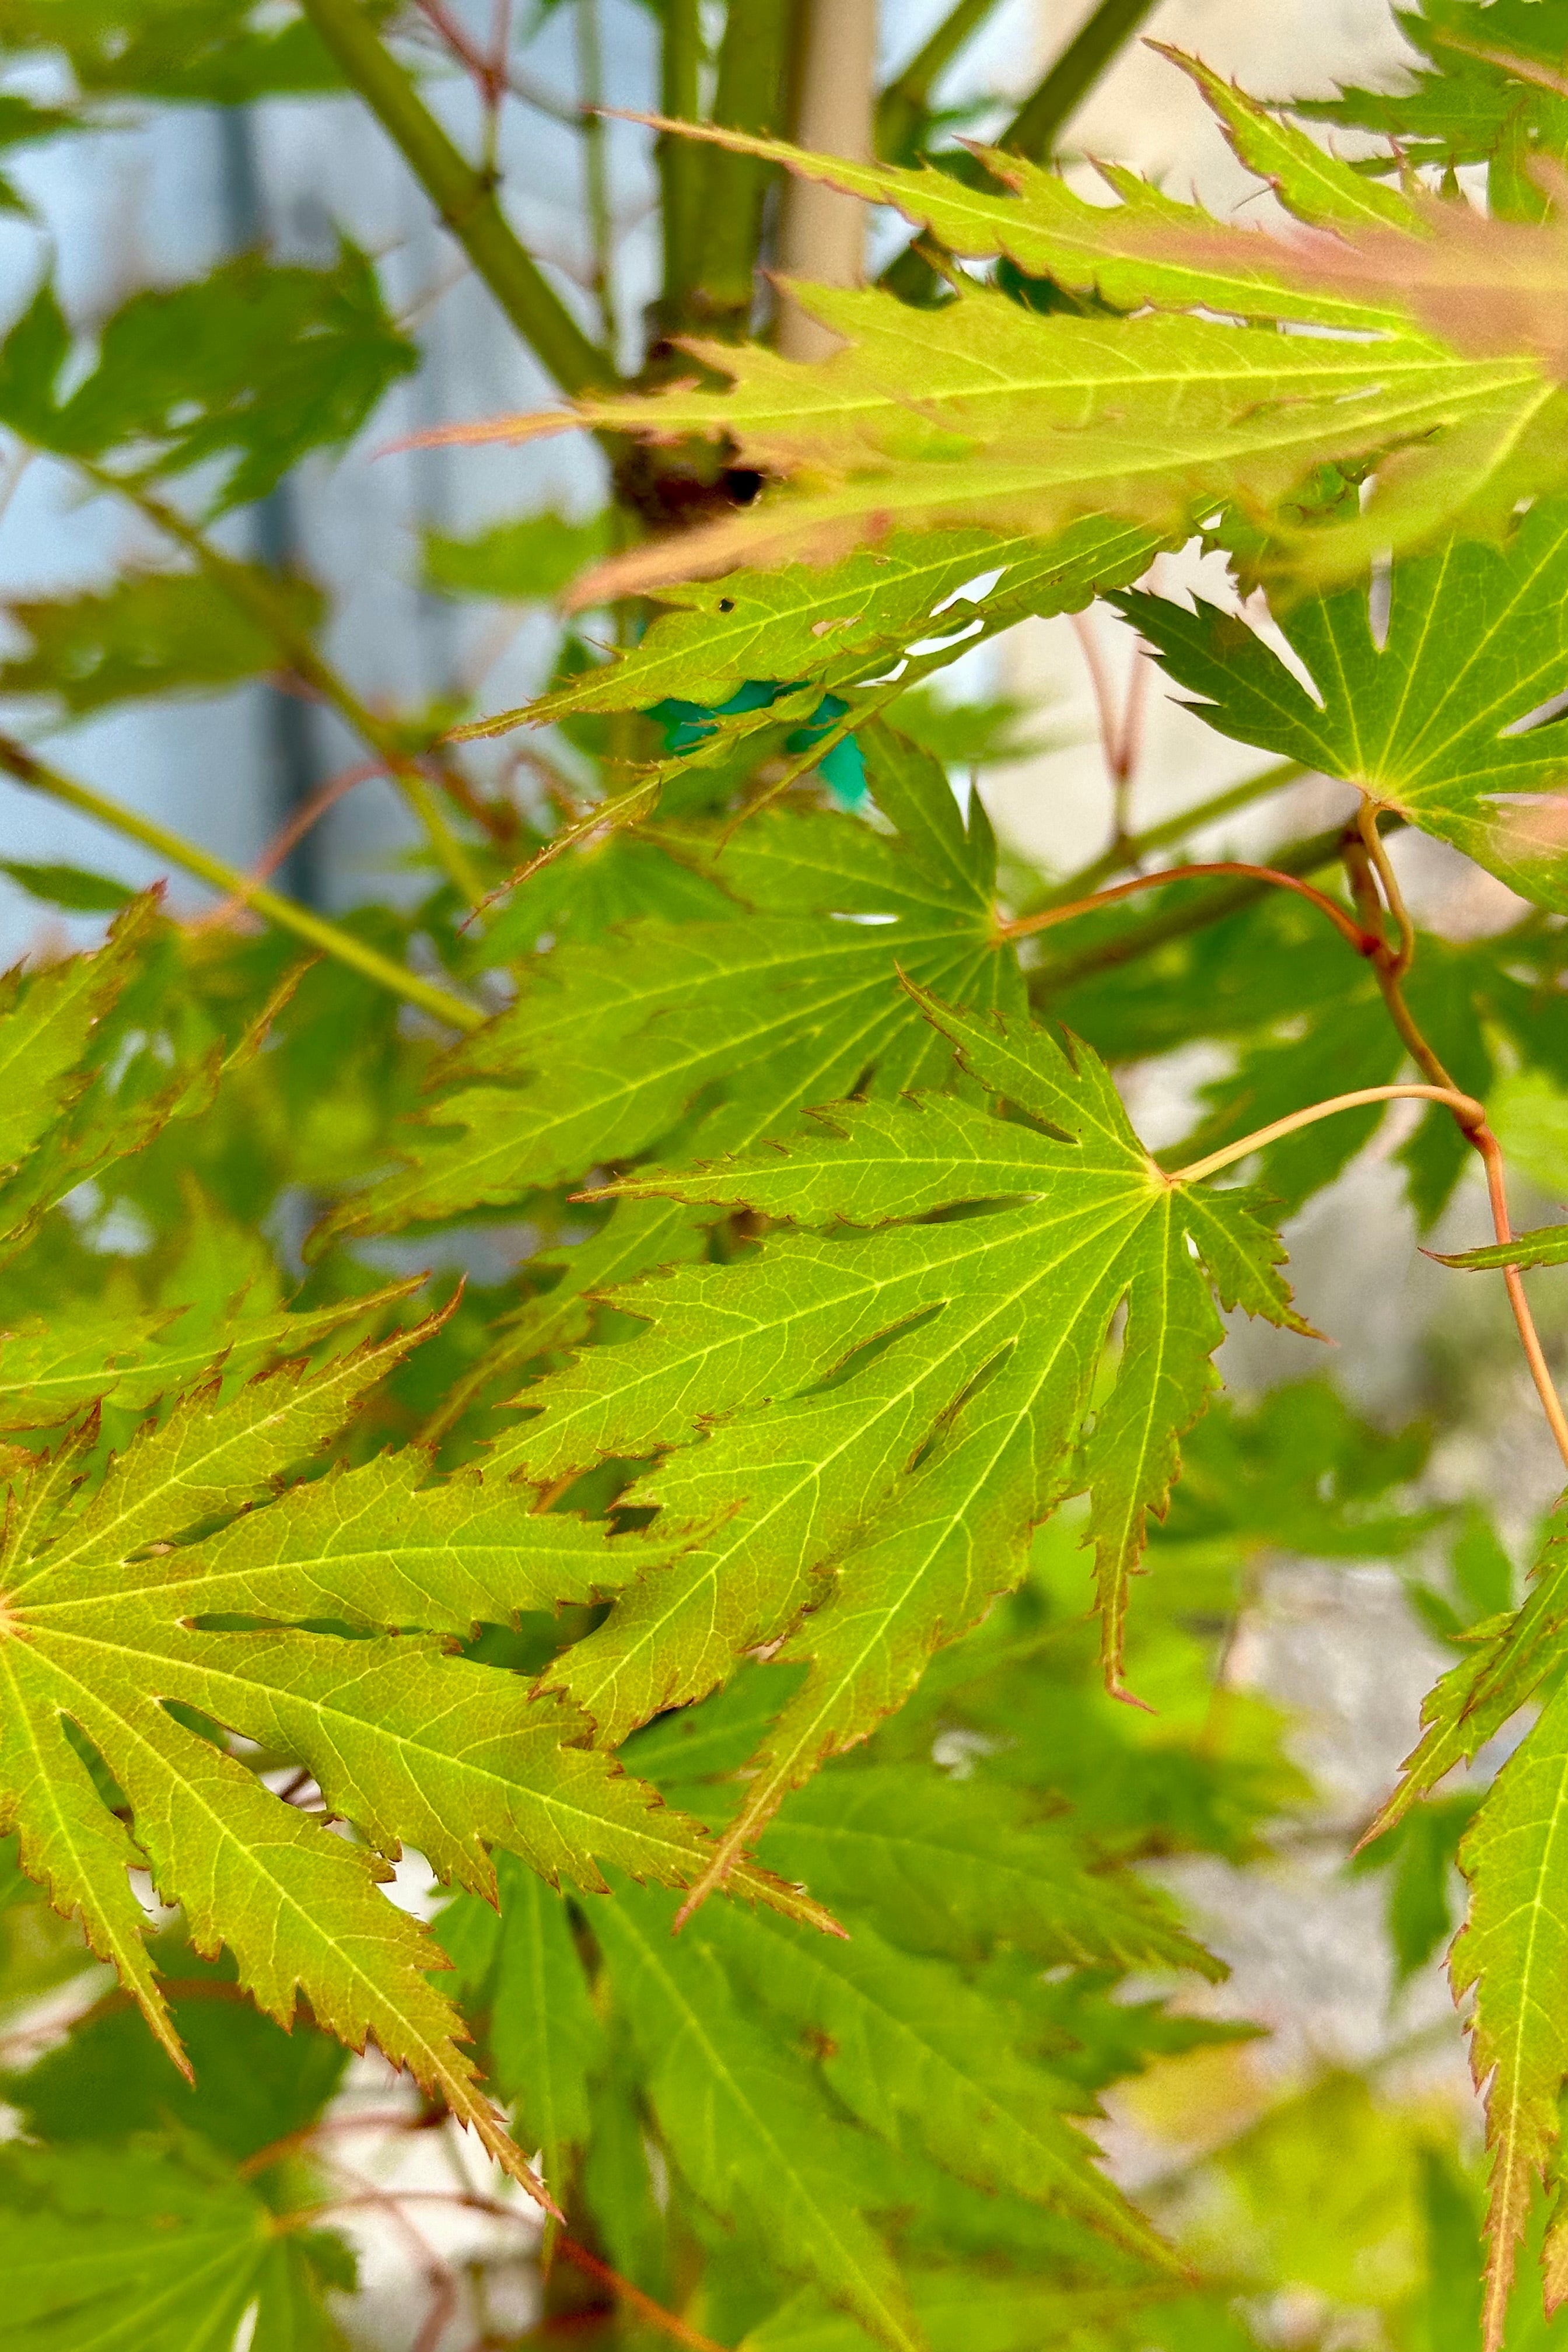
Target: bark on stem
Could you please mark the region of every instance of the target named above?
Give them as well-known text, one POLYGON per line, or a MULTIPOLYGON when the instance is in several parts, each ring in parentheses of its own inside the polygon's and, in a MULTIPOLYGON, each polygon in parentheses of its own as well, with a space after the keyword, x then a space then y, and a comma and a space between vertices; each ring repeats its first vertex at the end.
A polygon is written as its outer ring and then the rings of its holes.
MULTIPOLYGON (((797 100, 793 134, 796 144, 814 152, 865 161, 872 156, 877 52, 877 0, 803 0, 804 24, 797 100)), ((829 286, 858 286, 864 275, 866 208, 859 198, 791 175, 783 195, 778 258, 783 274, 829 286)), ((784 357, 803 362, 820 361, 837 346, 837 338, 782 293, 777 345, 784 357)))

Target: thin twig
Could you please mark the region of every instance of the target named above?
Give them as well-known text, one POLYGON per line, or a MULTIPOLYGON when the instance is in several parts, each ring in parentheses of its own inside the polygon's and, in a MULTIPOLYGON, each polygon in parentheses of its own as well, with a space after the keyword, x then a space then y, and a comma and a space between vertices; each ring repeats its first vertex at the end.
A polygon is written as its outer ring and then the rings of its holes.
POLYGON ((273 2168, 325 2137, 373 2131, 424 2131, 447 2120, 445 2111, 433 2107, 411 2114, 403 2110, 374 2110, 362 2114, 326 2117, 281 2137, 244 2158, 237 2167, 237 2178, 248 2179, 273 2168))
POLYGON ((1394 978, 1401 980, 1415 958, 1415 931, 1394 870, 1380 835, 1378 822, 1381 812, 1379 804, 1363 796, 1357 813, 1357 827, 1399 933, 1399 944, 1388 966, 1394 978))
POLYGON ((607 176, 606 126, 601 111, 604 94, 602 48, 597 0, 576 0, 575 19, 584 108, 582 129, 586 203, 593 248, 593 289, 599 310, 601 343, 613 358, 618 351, 619 337, 614 283, 616 232, 607 176))
POLYGON ((493 53, 488 56, 470 37, 456 16, 444 4, 444 0, 416 0, 416 5, 447 49, 472 78, 487 111, 498 106, 505 87, 504 73, 498 82, 493 53))
POLYGON ((413 2352, 436 2352, 457 2307, 458 2286, 458 2275, 447 2263, 440 2262, 426 2270, 425 2283, 430 2292, 430 2304, 423 2325, 413 2347, 413 2352))
MULTIPOLYGON (((507 92, 526 105, 569 128, 579 128, 582 110, 576 101, 555 90, 509 59, 506 63, 503 78, 507 92)), ((462 45, 460 49, 433 26, 428 33, 416 22, 407 26, 407 38, 416 47, 445 51, 472 73, 479 55, 459 26, 456 28, 462 45)), ((416 0, 423 9, 424 0, 416 0)))
POLYGON ((612 389, 617 381, 612 361, 587 338, 541 272, 500 211, 489 176, 468 163, 426 105, 410 77, 380 38, 369 14, 353 0, 300 0, 305 13, 345 76, 377 117, 420 182, 451 236, 461 245, 512 325, 567 394, 612 389))
POLYGON ((1183 880, 1220 876, 1243 877, 1286 889, 1308 900, 1325 914, 1359 954, 1373 956, 1380 941, 1377 936, 1368 932, 1327 895, 1297 876, 1271 867, 1237 861, 1214 861, 1186 865, 1140 876, 1109 888, 1000 925, 994 935, 997 941, 1016 940, 1034 934, 1137 893, 1183 880))
MULTIPOLYGON (((1358 902, 1366 908, 1379 886, 1399 935, 1396 948, 1383 936, 1371 958, 1390 1016, 1412 1057, 1437 1087, 1454 1088, 1454 1079, 1418 1026, 1405 998, 1402 982, 1414 957, 1415 930, 1379 829, 1382 805, 1365 794, 1359 810, 1355 835, 1346 841, 1345 862, 1358 902)), ((1519 1267, 1503 1268, 1507 1294, 1531 1374, 1560 1454, 1568 1465, 1568 1421, 1535 1326, 1519 1267)), ((1502 1245, 1512 1238, 1501 1150, 1483 1116, 1479 1122, 1459 1119, 1467 1139, 1482 1157, 1496 1239, 1502 1245)))
MULTIPOLYGON (((1162 908, 1142 921, 1115 931, 1074 954, 1063 956, 1033 969, 1028 976, 1031 997, 1035 1002, 1074 987, 1098 974, 1140 960, 1184 937, 1246 911, 1267 895, 1272 885, 1254 877, 1243 877, 1195 893, 1183 904, 1162 908)), ((1339 860, 1345 842, 1342 824, 1273 849, 1270 872, 1303 877, 1339 860)))
POLYGON ((12 739, 0 735, 0 769, 23 785, 75 808, 119 834, 137 841, 221 892, 234 896, 258 915, 415 1005, 445 1024, 468 1033, 482 1026, 487 1017, 479 1008, 402 967, 349 930, 261 885, 176 833, 55 770, 12 739))
MULTIPOLYGON (((309 798, 273 837, 248 872, 251 883, 266 883, 283 863, 295 846, 332 805, 363 782, 385 772, 380 761, 360 763, 331 779, 309 798)), ((246 899, 233 894, 214 908, 194 919, 185 928, 196 934, 225 927, 246 908, 246 899)))
POLYGON ((85 457, 74 461, 84 477, 100 489, 123 497, 166 537, 183 549, 226 599, 272 638, 285 664, 304 686, 329 705, 376 755, 390 777, 398 784, 426 832, 437 862, 471 907, 484 893, 465 845, 453 832, 437 802, 418 754, 408 746, 397 726, 371 709, 320 653, 278 584, 216 549, 196 525, 163 499, 85 457))
POLYGON ((1047 895, 1047 903, 1053 906, 1079 899, 1098 888, 1103 881, 1121 869, 1139 866, 1144 858, 1292 783, 1308 772, 1300 761, 1283 761, 1121 841, 1115 841, 1088 864, 1063 878, 1047 895))
POLYGON ((1135 643, 1133 666, 1120 711, 1107 663, 1090 613, 1075 613, 1069 617, 1088 667, 1097 708, 1102 757, 1112 801, 1111 852, 1121 853, 1128 838, 1131 791, 1141 754, 1151 665, 1141 639, 1135 643))
POLYGON ((512 0, 492 0, 489 84, 487 95, 484 169, 493 179, 498 173, 500 114, 508 89, 507 68, 511 30, 512 0))
MULTIPOLYGON (((726 2352, 726 2348, 694 2328, 570 2237, 562 2234, 555 2242, 560 2256, 608 2288, 651 2326, 696 2352, 726 2352)), ((472 2190, 375 2189, 368 2188, 289 2215, 288 2225, 296 2229, 333 2212, 367 2205, 384 2208, 413 2203, 451 2204, 537 2231, 534 2216, 472 2190)))
POLYGON ((1108 774, 1114 779, 1116 773, 1120 724, 1111 678, 1090 613, 1079 611, 1068 617, 1089 673, 1095 705, 1103 761, 1108 774))

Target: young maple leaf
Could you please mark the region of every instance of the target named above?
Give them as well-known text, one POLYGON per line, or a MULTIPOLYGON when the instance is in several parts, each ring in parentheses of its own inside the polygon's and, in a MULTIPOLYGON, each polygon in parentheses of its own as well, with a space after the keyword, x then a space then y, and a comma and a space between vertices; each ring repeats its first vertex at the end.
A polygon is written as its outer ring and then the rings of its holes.
POLYGON ((1553 1513, 1531 1574, 1531 1591, 1519 1609, 1469 1629, 1466 1656, 1439 1678, 1423 1702, 1423 1737, 1402 1768, 1402 1779, 1363 1838, 1363 1847, 1399 1822, 1417 1799, 1431 1792, 1458 1763, 1468 1762, 1531 1699, 1557 1661, 1568 1619, 1568 1500, 1565 1496, 1553 1513))
MULTIPOLYGON (((1463 357, 1415 327, 1361 337, 1259 335, 1208 318, 1152 314, 1111 320, 1037 315, 980 284, 940 310, 914 310, 883 292, 791 285, 792 298, 845 346, 810 368, 756 346, 691 345, 703 367, 731 377, 730 388, 606 397, 494 434, 516 440, 584 425, 669 440, 689 434, 732 436, 742 463, 792 486, 739 513, 603 564, 581 591, 596 601, 800 554, 820 563, 893 530, 981 525, 1002 531, 1055 531, 1088 514, 1113 515, 1176 541, 1227 499, 1268 511, 1320 464, 1369 461, 1389 446, 1465 429, 1490 446, 1519 432, 1553 394, 1533 353, 1463 357)), ((1449 511, 1479 499, 1491 476, 1457 483, 1449 511)), ((1550 481, 1562 478, 1542 426, 1531 446, 1550 481)), ((1191 300, 1205 299, 1195 271, 1191 300)))
MULTIPOLYGON (((1489 2253, 1483 2323, 1487 2352, 1502 2346, 1518 2242, 1524 2231, 1531 2194, 1560 2139, 1560 2098, 1568 2074, 1568 2018, 1561 1995, 1568 1963, 1568 1911, 1563 1899, 1568 1868, 1568 1691, 1560 1690, 1490 1789, 1459 1849, 1459 1864, 1471 1887, 1468 1917, 1453 1948, 1449 1968, 1456 1999, 1475 1989, 1470 2052, 1476 2083, 1485 2090, 1491 2170, 1488 2221, 1489 2253)), ((1568 2237, 1560 2220, 1550 2230, 1542 2255, 1549 2315, 1568 2296, 1568 2237)))
MULTIPOLYGON (((727 839, 710 826, 667 827, 660 843, 712 885, 721 916, 686 922, 644 919, 592 946, 557 950, 528 964, 518 1003, 447 1060, 428 1113, 402 1130, 405 1166, 342 1206, 327 1231, 382 1231, 488 1203, 510 1204, 530 1187, 573 1181, 595 1165, 626 1160, 676 1135, 696 1103, 708 1103, 694 1148, 733 1150, 788 1126, 807 1105, 857 1090, 892 1091, 938 1079, 946 1052, 898 982, 902 971, 950 1000, 1022 1010, 1023 988, 1015 946, 999 937, 994 903, 996 845, 978 795, 965 828, 942 765, 879 724, 862 735, 876 803, 896 834, 824 811, 783 806, 752 819, 727 839)), ((678 1207, 622 1205, 602 1234, 570 1253, 565 1281, 544 1305, 552 1322, 590 1282, 595 1292, 691 1253, 690 1216, 678 1207)), ((522 1357, 562 1341, 535 1322, 522 1357)))
POLYGON ((96 953, 71 957, 35 973, 18 965, 0 978, 0 1181, 9 1177, 80 1097, 91 1081, 87 1058, 92 1034, 127 985, 158 911, 157 898, 150 894, 133 901, 112 924, 107 944, 96 953))
MULTIPOLYGON (((489 1846, 500 1844, 551 1878, 602 1888, 601 1856, 641 1876, 689 1884, 710 1851, 701 1831, 580 1743, 584 1726, 568 1710, 530 1704, 515 1679, 447 1654, 452 1639, 519 1610, 613 1590, 620 1572, 603 1528, 537 1511, 531 1494, 468 1478, 421 1490, 426 1457, 406 1453, 290 1489, 268 1507, 229 1516, 269 1495, 289 1465, 317 1453, 416 1336, 402 1333, 311 1371, 294 1365, 221 1400, 216 1381, 182 1398, 162 1427, 144 1428, 84 1502, 78 1490, 95 1432, 88 1430, 14 1479, 0 1562, 0 1822, 19 1831, 22 1864, 116 1967, 177 2064, 184 2062, 142 1944, 147 1924, 126 1874, 143 1861, 204 1952, 226 1942, 258 2006, 286 2023, 301 1991, 321 2024, 357 2047, 368 2036, 447 2104, 518 2177, 532 2180, 477 2086, 456 2012, 426 1972, 438 1963, 421 1927, 375 1891, 405 1839, 419 1845, 439 1874, 493 1897, 489 1846), (367 1843, 352 1846, 276 1797, 204 1725, 236 1732, 310 1771, 332 1812, 354 1821, 367 1843), (129 1829, 103 1799, 77 1741, 95 1753, 130 1809, 129 1829), (349 1640, 300 1623, 345 1622, 367 1637, 349 1640), (215 1536, 176 1539, 222 1515, 231 1522, 215 1536)), ((761 1873, 755 1888, 805 1916, 813 1907, 761 1873)))
POLYGON ((1146 530, 1102 518, 1089 518, 1048 541, 1029 532, 1005 537, 984 530, 895 534, 875 549, 862 549, 826 571, 799 564, 676 588, 637 646, 563 682, 521 711, 501 714, 473 731, 493 732, 522 718, 541 726, 576 713, 650 709, 668 696, 708 707, 708 741, 729 742, 741 727, 765 723, 777 705, 740 711, 716 708, 760 677, 809 679, 818 693, 875 677, 898 649, 946 634, 970 644, 976 618, 991 632, 1021 618, 1080 609, 1108 587, 1131 583, 1146 569, 1159 544, 1146 530), (998 575, 993 586, 977 594, 973 583, 984 574, 998 575))
POLYGON ((1222 734, 1300 759, 1307 766, 1342 779, 1458 846, 1537 904, 1568 910, 1568 731, 1550 705, 1568 688, 1568 501, 1557 499, 1532 508, 1501 545, 1457 539, 1436 552, 1394 562, 1386 636, 1377 643, 1364 584, 1295 604, 1279 614, 1279 625, 1314 682, 1310 693, 1247 623, 1200 600, 1191 609, 1134 591, 1113 597, 1173 677, 1198 696, 1201 716, 1222 734))
POLYGON ((953 1013, 911 985, 910 992, 976 1086, 1024 1114, 1008 1119, 952 1095, 837 1104, 791 1139, 686 1171, 649 1171, 619 1190, 735 1204, 827 1230, 772 1237, 753 1264, 692 1267, 618 1295, 652 1328, 622 1347, 597 1350, 529 1393, 540 1414, 505 1441, 507 1455, 550 1477, 601 1456, 679 1447, 638 1491, 674 1524, 710 1523, 678 1560, 652 1567, 552 1673, 612 1742, 657 1710, 714 1687, 746 1649, 794 1632, 784 1654, 813 1668, 762 1750, 726 1857, 766 1819, 784 1791, 903 1702, 934 1646, 962 1634, 1023 1571, 1031 1530, 1068 1495, 1088 1489, 1110 1685, 1120 1690, 1126 1599, 1150 1511, 1161 1512, 1177 1467, 1177 1437, 1203 1409, 1223 1328, 1215 1298, 1301 1329, 1277 1269, 1281 1248, 1245 1192, 1213 1192, 1172 1181, 1144 1151, 1099 1060, 1018 1021, 953 1013), (1106 1339, 1122 1307, 1128 1322, 1113 1385, 1095 1401, 1106 1339))
POLYGON ((942 309, 911 310, 887 293, 791 285, 792 299, 842 341, 826 361, 805 367, 762 349, 688 342, 696 359, 731 385, 586 398, 573 410, 455 429, 451 440, 524 439, 582 425, 668 440, 688 434, 723 435, 776 488, 739 513, 602 563, 579 593, 592 602, 801 554, 818 563, 892 531, 984 526, 1048 533, 1086 515, 1116 516, 1176 540, 1221 504, 1268 514, 1322 464, 1383 467, 1369 514, 1289 538, 1289 561, 1302 573, 1343 578, 1375 547, 1408 544, 1464 519, 1500 528, 1521 497, 1562 486, 1568 392, 1553 373, 1559 342, 1539 321, 1560 309, 1561 250, 1544 233, 1499 263, 1519 281, 1510 304, 1489 289, 1484 329, 1464 320, 1477 264, 1447 207, 1424 206, 1363 177, 1193 60, 1167 51, 1200 84, 1237 153, 1309 229, 1306 244, 1224 224, 1114 168, 1105 174, 1121 203, 1091 205, 1050 173, 996 151, 977 151, 988 178, 974 187, 942 173, 826 157, 715 128, 700 134, 900 211, 960 256, 995 255, 1130 316, 1037 316, 972 280, 942 309), (1247 329, 1259 320, 1325 331, 1259 337, 1247 329))

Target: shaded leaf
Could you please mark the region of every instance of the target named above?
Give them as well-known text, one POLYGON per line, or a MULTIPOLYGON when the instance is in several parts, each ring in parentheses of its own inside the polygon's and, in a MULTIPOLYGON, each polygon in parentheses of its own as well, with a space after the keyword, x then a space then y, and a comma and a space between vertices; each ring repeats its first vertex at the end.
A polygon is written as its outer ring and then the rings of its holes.
MULTIPOLYGON (((91 2145, 63 2150, 7 2148, 0 2173, 0 2252, 7 2280, 5 2329, 14 2340, 169 2352, 231 2341, 248 2308, 258 2306, 256 2341, 300 2352, 330 2352, 342 2341, 324 2308, 309 2239, 279 2234, 274 2213, 231 2174, 205 2171, 150 2147, 119 2151, 111 2164, 91 2145)), ((325 2242, 337 2250, 340 2278, 346 2252, 339 2240, 325 2242)))
POLYGON ((921 2336, 888 2248, 864 2217, 882 2199, 894 2203, 898 2192, 879 2183, 876 2144, 834 2119, 804 2063, 738 2008, 713 1953, 690 1939, 670 1939, 670 1903, 626 1889, 594 1912, 593 1926, 637 2045, 651 2104, 672 2155, 699 2197, 717 2213, 744 2224, 785 2270, 807 2277, 897 2352, 920 2352, 921 2336))
POLYGON ((526 603, 553 601, 583 568, 608 551, 612 541, 607 514, 575 523, 552 511, 494 524, 467 540, 428 530, 422 544, 424 583, 430 589, 453 597, 486 597, 526 603))
POLYGON ((559 2199, 565 2200, 567 2150, 580 2148, 590 2132, 590 2085, 605 2064, 605 2034, 573 1937, 565 1903, 532 1873, 503 1856, 499 1866, 501 1903, 489 2045, 497 2087, 513 2105, 513 2129, 521 2145, 541 2150, 542 2176, 559 2199))
POLYGON ((243 506, 264 497, 310 450, 339 445, 358 430, 390 383, 416 365, 417 354, 384 310, 373 267, 346 241, 331 267, 278 265, 252 253, 221 264, 202 280, 133 294, 102 326, 91 372, 61 389, 72 338, 47 282, 0 346, 0 418, 31 444, 66 457, 129 459, 139 478, 174 477, 215 462, 223 469, 216 509, 243 506))
POLYGON ((260 0, 0 0, 0 41, 9 49, 63 49, 79 87, 90 95, 146 97, 178 102, 236 104, 268 97, 338 90, 343 86, 336 68, 310 25, 292 10, 282 16, 260 0))
MULTIPOLYGON (((61 599, 11 599, 4 610, 30 640, 28 649, 0 663, 0 694, 51 698, 60 717, 78 719, 121 702, 153 696, 215 693, 278 667, 277 641, 195 573, 126 572, 109 589, 61 599)), ((324 600, 310 583, 266 577, 269 593, 281 596, 301 632, 311 631, 321 616, 324 600)))
POLYGON ((1154 2234, 1090 2163, 1089 2143, 1060 2111, 1071 2098, 1012 2045, 1005 2015, 946 1964, 895 1950, 862 1920, 850 1941, 813 1938, 814 1950, 790 1930, 776 1937, 762 1921, 728 1910, 685 1932, 685 1939, 711 1947, 759 2004, 816 2040, 824 2078, 864 2127, 900 2147, 907 2140, 939 2165, 988 2192, 1006 2192, 1073 2214, 1156 2269, 1176 2267, 1154 2234))

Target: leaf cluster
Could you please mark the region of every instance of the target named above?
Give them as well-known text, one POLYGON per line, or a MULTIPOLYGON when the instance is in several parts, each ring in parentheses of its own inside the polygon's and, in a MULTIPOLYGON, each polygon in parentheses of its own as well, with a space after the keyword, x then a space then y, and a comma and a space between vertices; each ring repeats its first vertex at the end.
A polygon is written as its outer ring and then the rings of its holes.
POLYGON ((409 888, 330 919, 0 739, 0 766, 227 894, 202 915, 61 862, 5 860, 10 881, 85 936, 44 935, 0 988, 0 2085, 18 2121, 0 2161, 8 2341, 333 2347, 354 2313, 354 2214, 404 2212, 399 2151, 441 2135, 495 2230, 537 2261, 541 2326, 786 2352, 1247 2351, 1300 2321, 1312 2341, 1453 2352, 1553 2341, 1514 2254, 1539 2246, 1552 2305, 1566 2256, 1541 2195, 1559 2179, 1568 1549, 1559 1507, 1521 1592, 1492 1523, 1426 1468, 1437 1426, 1373 1427, 1327 1379, 1227 1396, 1215 1359, 1246 1318, 1312 1339, 1286 1283, 1280 1223, 1374 1150, 1468 1277, 1562 1263, 1562 1225, 1467 1250, 1482 1108, 1563 1102, 1564 565, 1561 0, 1425 0, 1407 89, 1268 107, 1173 53, 1284 226, 1225 224, 1112 163, 1095 202, 1016 123, 959 149, 938 78, 987 12, 964 0, 886 96, 882 154, 824 158, 795 141, 792 8, 659 6, 662 283, 629 375, 597 117, 578 116, 595 220, 597 319, 566 310, 423 88, 437 42, 496 118, 550 95, 432 8, 420 29, 376 5, 0 0, 0 55, 59 82, 58 106, 0 100, 0 145, 114 125, 128 109, 359 94, 569 408, 451 433, 453 442, 596 431, 611 461, 599 512, 504 512, 466 538, 417 517, 420 580, 479 628, 525 607, 545 663, 522 709, 373 703, 331 660, 331 600, 245 520, 280 486, 347 450, 421 354, 358 247, 316 266, 247 253, 78 326, 46 276, 0 341, 0 429, 58 476, 134 512, 170 558, 13 599, 0 689, 35 729, 257 681, 327 705, 419 830, 409 888), (1357 1868, 1384 1872, 1394 1972, 1414 1978, 1449 1938, 1489 2110, 1484 2182, 1451 2116, 1344 2066, 1271 2081, 1189 1895, 1321 1829, 1321 1800, 1238 1657, 1281 1559, 1393 1567, 1449 1663, 1357 1868), (1103 601, 1212 730, 1279 763, 1177 820, 1130 833, 1131 728, 1107 728, 1110 842, 1079 875, 998 841, 973 770, 1011 756, 1015 709, 932 683, 979 645, 1103 601), (837 348, 787 359, 760 269, 785 179, 898 214, 918 240, 877 286, 787 289, 837 348), (1468 861, 1498 920, 1449 937, 1405 904, 1400 831, 1468 861), (1304 772, 1342 787, 1349 821, 1243 862, 1231 821, 1304 772), (1152 562, 1195 537, 1236 593, 1184 598, 1152 562), (1156 1151, 1140 1130, 1163 1088, 1187 1131, 1156 1151), (1301 127, 1314 119, 1374 134, 1354 163, 1301 127), (1488 165, 1484 215, 1453 174, 1488 165))

